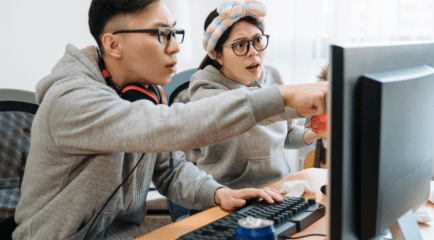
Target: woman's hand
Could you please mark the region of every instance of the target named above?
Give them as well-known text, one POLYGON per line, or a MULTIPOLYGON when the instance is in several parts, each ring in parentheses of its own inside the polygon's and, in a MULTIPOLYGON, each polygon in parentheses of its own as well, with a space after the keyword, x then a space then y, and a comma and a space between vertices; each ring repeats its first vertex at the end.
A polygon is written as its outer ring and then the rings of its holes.
POLYGON ((225 210, 233 210, 237 208, 242 207, 246 204, 246 200, 254 198, 261 198, 265 200, 269 203, 274 203, 274 201, 282 202, 283 198, 282 197, 277 190, 267 187, 263 189, 247 188, 238 190, 234 190, 226 188, 220 188, 216 190, 215 197, 215 203, 220 206, 225 210))
POLYGON ((320 134, 316 133, 309 129, 308 129, 303 136, 303 139, 306 145, 310 145, 311 144, 316 140, 320 139, 327 140, 326 138, 321 136, 320 134))

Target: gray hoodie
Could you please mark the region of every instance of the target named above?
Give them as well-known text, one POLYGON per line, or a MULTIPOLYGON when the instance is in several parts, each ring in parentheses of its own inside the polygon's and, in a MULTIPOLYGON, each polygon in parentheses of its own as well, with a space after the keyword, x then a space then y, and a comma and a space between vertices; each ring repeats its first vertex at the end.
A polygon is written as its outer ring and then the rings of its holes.
MULTIPOLYGON (((212 175, 216 181, 230 188, 237 189, 249 187, 259 188, 281 179, 290 174, 290 168, 284 152, 284 148, 300 148, 306 146, 303 137, 306 130, 299 126, 294 126, 291 119, 300 118, 295 110, 287 107, 285 113, 274 116, 263 121, 248 131, 236 137, 221 143, 200 148, 202 153, 196 161, 197 166, 201 169, 212 175)), ((189 96, 191 101, 195 101, 218 95, 225 93, 246 89, 252 92, 252 93, 271 86, 282 85, 283 82, 278 70, 270 66, 264 66, 261 76, 248 87, 226 78, 222 73, 213 66, 209 65, 202 70, 198 71, 192 76, 189 87, 189 96)))
POLYGON ((284 111, 283 100, 277 85, 252 92, 241 89, 197 102, 185 104, 177 103, 169 107, 165 105, 156 105, 146 100, 131 102, 121 99, 112 88, 107 85, 96 64, 96 52, 94 47, 87 50, 87 54, 68 44, 65 53, 53 69, 51 74, 37 84, 36 99, 40 106, 32 124, 31 144, 22 185, 21 197, 16 210, 15 220, 18 226, 13 235, 13 239, 83 239, 92 222, 109 197, 142 158, 136 169, 104 209, 90 231, 89 236, 93 239, 132 239, 138 227, 143 223, 146 213, 146 197, 152 180, 160 193, 189 208, 200 209, 215 206, 214 195, 217 188, 222 187, 213 178, 186 161, 183 152, 174 152, 175 168, 169 168, 169 152, 215 144, 243 133, 265 119, 284 111))

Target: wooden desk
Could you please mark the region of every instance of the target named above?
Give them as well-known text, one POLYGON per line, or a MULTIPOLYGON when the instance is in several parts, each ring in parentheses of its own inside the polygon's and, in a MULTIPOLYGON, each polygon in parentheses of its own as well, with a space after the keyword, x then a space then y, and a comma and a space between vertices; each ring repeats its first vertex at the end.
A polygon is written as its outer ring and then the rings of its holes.
MULTIPOLYGON (((187 218, 161 228, 137 238, 136 240, 160 239, 169 240, 175 239, 198 228, 225 216, 231 213, 223 210, 219 207, 215 207, 196 214, 187 218)), ((320 187, 328 182, 328 169, 309 168, 299 172, 286 178, 269 185, 269 187, 280 190, 283 183, 287 181, 300 180, 306 180, 312 184, 316 189, 316 193, 308 194, 306 193, 302 196, 307 199, 314 198, 319 202, 327 206, 327 197, 320 192, 320 187)), ((325 216, 302 231, 292 236, 295 237, 315 233, 322 234, 327 234, 327 216, 325 216)), ((430 224, 419 224, 423 238, 427 240, 432 238, 434 235, 434 223, 430 224)), ((434 204, 428 202, 421 207, 429 212, 434 219, 434 204)), ((305 240, 321 240, 326 239, 326 237, 306 237, 305 240)), ((434 182, 431 182, 431 192, 434 188, 434 182)))

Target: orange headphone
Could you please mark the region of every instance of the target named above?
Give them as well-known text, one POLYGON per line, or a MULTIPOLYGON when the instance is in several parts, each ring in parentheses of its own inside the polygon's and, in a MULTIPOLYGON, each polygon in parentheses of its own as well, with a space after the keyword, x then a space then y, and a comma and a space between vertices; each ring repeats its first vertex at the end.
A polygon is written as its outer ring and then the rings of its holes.
POLYGON ((163 104, 167 105, 165 94, 163 90, 160 86, 154 85, 150 85, 146 88, 136 83, 130 83, 123 87, 120 91, 120 97, 131 102, 142 99, 146 99, 151 101, 155 104, 163 104))
POLYGON ((106 81, 108 85, 110 85, 115 88, 120 97, 124 99, 132 102, 137 100, 146 99, 151 101, 155 104, 163 104, 167 105, 167 102, 165 94, 161 86, 155 85, 148 85, 148 88, 146 88, 141 85, 137 83, 130 83, 126 85, 121 89, 120 89, 113 83, 110 75, 106 69, 104 61, 101 56, 99 50, 97 50, 99 59, 98 64, 102 74, 106 81))

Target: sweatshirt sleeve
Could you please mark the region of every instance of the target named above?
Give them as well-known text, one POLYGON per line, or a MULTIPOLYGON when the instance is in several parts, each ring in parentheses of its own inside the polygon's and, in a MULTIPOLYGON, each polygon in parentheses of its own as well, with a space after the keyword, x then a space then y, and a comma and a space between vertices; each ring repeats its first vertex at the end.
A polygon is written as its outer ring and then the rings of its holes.
MULTIPOLYGON (((194 75, 191 79, 188 91, 189 97, 191 101, 196 101, 211 97, 225 92, 232 91, 239 89, 232 89, 224 84, 229 84, 225 81, 230 81, 218 77, 205 71, 201 71, 194 75)), ((267 126, 279 121, 286 121, 301 118, 295 109, 288 107, 284 107, 284 112, 280 114, 273 115, 257 123, 256 125, 267 126)), ((276 69, 267 66, 267 78, 271 79, 273 83, 271 86, 276 85, 276 86, 281 85, 281 77, 279 73, 276 69)), ((275 95, 268 95, 258 94, 254 101, 258 104, 262 103, 267 104, 267 98, 280 98, 283 103, 283 99, 280 93, 275 95)), ((248 87, 249 91, 254 94, 254 93, 262 88, 256 87, 248 87)))
MULTIPOLYGON (((272 116, 258 123, 258 125, 265 126, 270 125, 276 122, 281 121, 290 121, 296 119, 302 118, 295 109, 289 107, 285 107, 285 109, 284 113, 272 116)), ((264 78, 266 83, 264 84, 272 84, 283 85, 284 81, 282 76, 278 70, 278 69, 274 67, 269 65, 265 65, 264 68, 264 73, 265 77, 264 78)))
POLYGON ((294 109, 289 107, 285 107, 285 109, 284 113, 273 116, 266 119, 258 123, 258 125, 265 126, 267 126, 279 121, 291 121, 294 119, 302 118, 302 117, 298 115, 297 111, 294 109))
POLYGON ((288 149, 299 149, 303 147, 307 146, 303 139, 304 135, 307 130, 308 129, 304 129, 302 126, 298 126, 292 123, 294 122, 290 120, 287 124, 288 126, 288 132, 285 140, 284 147, 288 149))
POLYGON ((164 153, 158 154, 153 177, 153 181, 158 191, 163 195, 167 197, 176 203, 190 209, 195 209, 200 210, 216 206, 214 199, 216 190, 224 186, 213 180, 212 176, 199 169, 190 162, 186 162, 184 153, 180 151, 172 152, 172 154, 174 165, 172 169, 169 166, 169 153, 164 153))
POLYGON ((274 115, 284 113, 284 104, 277 85, 264 88, 254 92, 243 89, 227 92, 200 101, 185 103, 176 103, 169 107, 165 105, 155 105, 147 100, 141 100, 130 102, 119 98, 112 89, 103 84, 96 83, 92 80, 80 79, 76 79, 51 87, 55 96, 45 97, 43 101, 50 101, 48 122, 53 142, 66 153, 75 154, 85 154, 115 152, 167 152, 201 147, 218 143, 229 139, 245 132, 263 120, 274 115))

